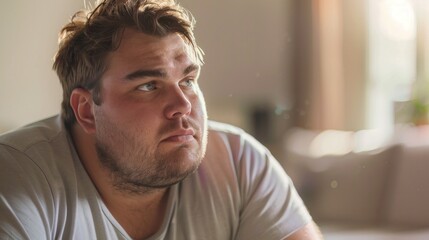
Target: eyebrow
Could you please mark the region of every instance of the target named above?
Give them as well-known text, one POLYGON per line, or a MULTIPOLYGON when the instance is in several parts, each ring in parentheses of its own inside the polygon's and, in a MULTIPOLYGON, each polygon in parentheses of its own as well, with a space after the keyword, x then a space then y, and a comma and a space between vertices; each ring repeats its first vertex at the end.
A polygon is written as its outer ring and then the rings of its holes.
POLYGON ((188 66, 184 71, 184 75, 186 75, 194 71, 196 71, 200 69, 200 66, 196 64, 192 64, 188 66))
MULTIPOLYGON (((163 78, 167 76, 167 74, 164 70, 160 70, 154 69, 156 70, 138 70, 129 74, 128 73, 125 77, 125 79, 130 80, 139 79, 137 78, 154 77, 159 77, 163 78)), ((186 67, 184 71, 183 70, 184 75, 186 75, 194 71, 199 70, 200 66, 196 64, 192 64, 187 67, 186 67)))
POLYGON ((162 70, 138 70, 136 71, 131 73, 127 75, 126 75, 125 79, 129 80, 133 80, 138 78, 153 77, 166 77, 166 72, 162 70))

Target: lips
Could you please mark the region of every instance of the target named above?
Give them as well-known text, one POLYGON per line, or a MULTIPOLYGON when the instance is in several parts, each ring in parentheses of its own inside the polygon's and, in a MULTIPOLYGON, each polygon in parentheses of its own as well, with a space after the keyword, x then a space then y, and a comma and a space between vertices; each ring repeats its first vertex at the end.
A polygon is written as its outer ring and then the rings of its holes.
POLYGON ((185 142, 192 141, 194 138, 195 133, 194 130, 190 129, 180 129, 182 130, 177 130, 170 133, 164 138, 163 138, 162 142, 185 142))

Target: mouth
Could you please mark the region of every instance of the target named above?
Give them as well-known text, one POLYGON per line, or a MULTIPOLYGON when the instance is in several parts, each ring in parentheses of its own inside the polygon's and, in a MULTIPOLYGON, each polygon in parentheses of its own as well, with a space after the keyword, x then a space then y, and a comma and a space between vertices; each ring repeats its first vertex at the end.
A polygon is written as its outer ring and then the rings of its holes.
POLYGON ((169 134, 164 138, 163 138, 161 142, 172 142, 183 143, 193 141, 195 138, 195 134, 194 130, 190 129, 182 129, 180 130, 174 131, 169 134))

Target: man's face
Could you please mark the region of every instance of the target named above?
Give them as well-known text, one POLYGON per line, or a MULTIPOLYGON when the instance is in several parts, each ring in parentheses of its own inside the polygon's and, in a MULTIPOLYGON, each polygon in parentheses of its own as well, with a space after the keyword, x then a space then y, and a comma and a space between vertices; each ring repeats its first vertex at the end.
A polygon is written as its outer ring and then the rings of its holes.
POLYGON ((126 28, 119 48, 108 56, 108 67, 101 80, 101 95, 102 103, 94 106, 94 111, 96 126, 96 142, 97 152, 103 165, 109 169, 113 177, 113 183, 120 189, 135 192, 145 191, 152 188, 167 187, 180 181, 197 169, 205 152, 207 135, 207 116, 203 96, 199 88, 197 81, 200 69, 194 56, 181 37, 175 33, 164 37, 151 36, 126 28))

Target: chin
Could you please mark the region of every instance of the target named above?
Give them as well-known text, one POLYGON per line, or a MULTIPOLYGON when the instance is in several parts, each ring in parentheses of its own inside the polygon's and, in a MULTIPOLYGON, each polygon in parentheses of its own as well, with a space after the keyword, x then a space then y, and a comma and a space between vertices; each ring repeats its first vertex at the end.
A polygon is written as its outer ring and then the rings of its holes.
POLYGON ((195 171, 198 167, 200 164, 202 160, 202 155, 200 151, 188 151, 190 150, 181 153, 175 154, 172 161, 174 161, 178 164, 173 163, 173 165, 176 165, 177 169, 179 169, 184 172, 195 171))

